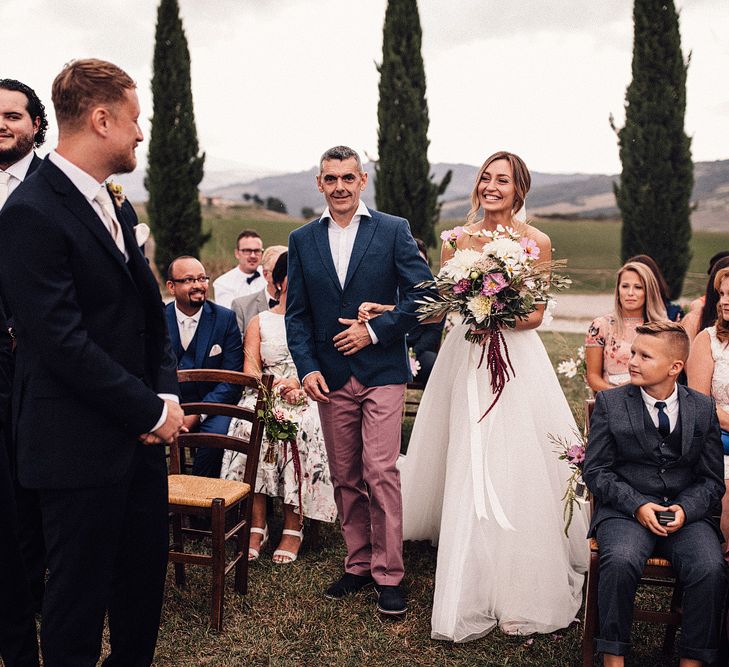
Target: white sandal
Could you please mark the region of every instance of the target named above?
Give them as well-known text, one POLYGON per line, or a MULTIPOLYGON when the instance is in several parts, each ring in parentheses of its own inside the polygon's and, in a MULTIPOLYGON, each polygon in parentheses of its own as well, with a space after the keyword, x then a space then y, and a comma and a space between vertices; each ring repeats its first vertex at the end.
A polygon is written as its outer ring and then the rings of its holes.
POLYGON ((269 536, 268 526, 267 525, 263 528, 255 527, 251 527, 250 533, 254 534, 252 533, 263 535, 263 538, 259 546, 259 550, 249 546, 248 553, 248 561, 251 562, 258 560, 260 552, 266 544, 268 540, 269 536))
MULTIPOLYGON (((298 553, 294 553, 287 550, 277 549, 273 553, 273 562, 278 565, 291 563, 297 560, 298 553), (276 556, 284 556, 288 558, 288 560, 278 561, 275 560, 276 556)), ((300 541, 300 548, 304 537, 303 529, 299 531, 290 529, 284 529, 281 534, 298 537, 300 541)))

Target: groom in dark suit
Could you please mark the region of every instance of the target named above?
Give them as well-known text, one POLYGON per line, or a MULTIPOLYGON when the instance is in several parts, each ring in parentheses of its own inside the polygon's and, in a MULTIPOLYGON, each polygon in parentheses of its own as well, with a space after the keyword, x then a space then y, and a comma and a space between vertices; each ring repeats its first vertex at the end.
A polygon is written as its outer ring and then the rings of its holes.
POLYGON ((323 153, 317 183, 328 204, 322 216, 292 233, 289 238, 288 291, 286 318, 288 344, 305 392, 318 403, 341 526, 347 548, 344 576, 325 591, 328 598, 341 598, 374 582, 379 595, 378 610, 395 616, 404 613, 407 605, 400 585, 404 573, 402 557, 402 513, 399 474, 396 464, 400 446, 401 417, 405 386, 410 376, 404 335, 418 324, 415 300, 425 293, 414 285, 433 278, 424 259, 420 256, 406 220, 368 209, 359 199, 368 181, 357 152, 340 145, 323 153), (357 322, 357 307, 367 300, 396 307, 365 324, 357 322))
POLYGON ((13 398, 13 425, 20 485, 38 491, 49 573, 42 611, 41 644, 45 665, 95 665, 100 654, 104 615, 108 611, 111 651, 104 665, 150 665, 158 631, 166 566, 168 537, 166 471, 163 448, 147 446, 171 441, 182 428, 183 413, 178 403, 175 358, 170 346, 158 286, 134 238, 135 213, 128 201, 116 207, 104 182, 112 174, 132 171, 136 165, 135 147, 143 139, 137 122, 140 111, 133 79, 113 64, 93 59, 70 62, 53 81, 52 93, 59 129, 59 146, 10 197, 0 216, 0 285, 15 319, 17 342, 13 398))
POLYGON ((583 476, 597 503, 589 534, 598 538, 600 557, 600 572, 598 592, 599 637, 596 648, 604 653, 605 667, 622 666, 629 647, 634 595, 646 560, 653 554, 670 560, 684 591, 680 653, 682 667, 696 666, 716 660, 720 621, 727 583, 720 542, 721 534, 711 515, 719 509, 724 490, 722 448, 715 404, 711 398, 676 383, 688 355, 689 339, 680 325, 670 322, 657 322, 639 326, 632 346, 629 367, 631 384, 598 393, 592 418, 583 476))
MULTIPOLYGON (((202 263, 194 257, 182 256, 172 261, 168 268, 167 288, 176 300, 166 305, 166 316, 172 347, 177 357, 179 369, 213 369, 241 371, 243 367, 243 354, 241 336, 233 311, 206 300, 209 280, 202 263)), ((180 384, 180 394, 183 402, 211 402, 236 404, 242 394, 238 384, 190 382, 180 384)), ((224 449, 198 448, 195 455, 192 473, 199 476, 219 478, 224 449)), ((202 422, 200 415, 188 415, 183 420, 188 431, 223 434, 227 434, 231 418, 220 415, 205 418, 202 422)))

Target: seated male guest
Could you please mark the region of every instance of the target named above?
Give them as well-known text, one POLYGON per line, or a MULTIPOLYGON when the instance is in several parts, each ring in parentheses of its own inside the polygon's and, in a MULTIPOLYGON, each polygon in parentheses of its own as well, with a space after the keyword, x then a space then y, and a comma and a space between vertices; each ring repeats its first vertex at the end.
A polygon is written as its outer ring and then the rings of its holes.
MULTIPOLYGON (((166 286, 175 299, 165 307, 171 342, 178 359, 178 369, 215 369, 241 371, 243 366, 242 343, 234 312, 206 300, 209 279, 202 264, 195 257, 181 256, 170 262, 166 286)), ((195 383, 180 383, 181 402, 212 402, 237 404, 241 395, 239 386, 226 383, 195 383)), ((223 449, 199 448, 196 453, 193 468, 194 475, 219 478, 223 449)), ((189 415, 184 418, 185 426, 191 431, 227 434, 230 417, 216 416, 203 419, 197 415, 189 415)))
POLYGON ((638 327, 629 362, 630 384, 599 392, 590 424, 590 437, 582 474, 597 503, 589 534, 597 537, 600 549, 600 572, 598 592, 599 635, 596 648, 604 653, 604 666, 623 665, 629 646, 634 598, 643 567, 652 554, 670 560, 683 588, 683 615, 680 651, 682 667, 712 663, 718 655, 719 626, 727 583, 717 522, 712 519, 724 492, 722 447, 714 400, 676 382, 688 356, 689 340, 681 326, 672 322, 653 322, 638 327))
POLYGON ((260 267, 266 284, 265 289, 233 299, 231 307, 236 316, 241 334, 245 335, 246 327, 253 317, 278 305, 277 289, 273 282, 272 274, 273 268, 281 254, 287 250, 286 246, 276 245, 268 248, 264 251, 260 267))

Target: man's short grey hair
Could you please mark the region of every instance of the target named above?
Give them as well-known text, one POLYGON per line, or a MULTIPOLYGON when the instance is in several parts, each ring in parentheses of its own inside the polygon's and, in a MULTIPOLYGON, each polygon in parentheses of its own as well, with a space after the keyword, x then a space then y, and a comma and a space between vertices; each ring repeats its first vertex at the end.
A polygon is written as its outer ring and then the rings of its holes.
POLYGON ((358 170, 363 173, 363 167, 361 159, 358 153, 353 149, 349 147, 340 145, 329 149, 323 153, 320 159, 320 173, 322 172, 324 161, 331 160, 337 160, 342 161, 351 158, 355 158, 357 163, 358 170))

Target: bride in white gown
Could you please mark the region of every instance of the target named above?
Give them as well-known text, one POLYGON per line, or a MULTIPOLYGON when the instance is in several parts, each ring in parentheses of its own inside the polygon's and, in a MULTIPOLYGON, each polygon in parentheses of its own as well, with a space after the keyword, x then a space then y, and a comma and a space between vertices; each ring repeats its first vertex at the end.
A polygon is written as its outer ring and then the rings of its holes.
MULTIPOLYGON (((570 472, 565 461, 560 461, 547 434, 572 438, 575 423, 542 342, 535 330, 543 320, 542 306, 514 329, 503 332, 515 373, 487 418, 477 422, 493 400, 486 363, 478 370, 481 348, 464 340, 465 325, 457 326, 446 336, 421 401, 401 473, 402 477, 404 540, 430 540, 438 549, 431 637, 459 642, 478 639, 498 625, 508 634, 548 633, 570 625, 581 604, 583 576, 587 565, 588 510, 575 511, 569 538, 565 537, 561 500, 570 472)), ((522 208, 531 177, 522 160, 511 153, 497 153, 483 164, 472 195, 471 221, 482 208, 484 218, 469 225, 457 246, 480 249, 486 240, 478 232, 494 230, 498 224, 509 225, 537 242, 542 260, 552 258, 549 237, 511 215, 522 208)), ((445 243, 441 261, 447 261, 455 251, 445 243)))

